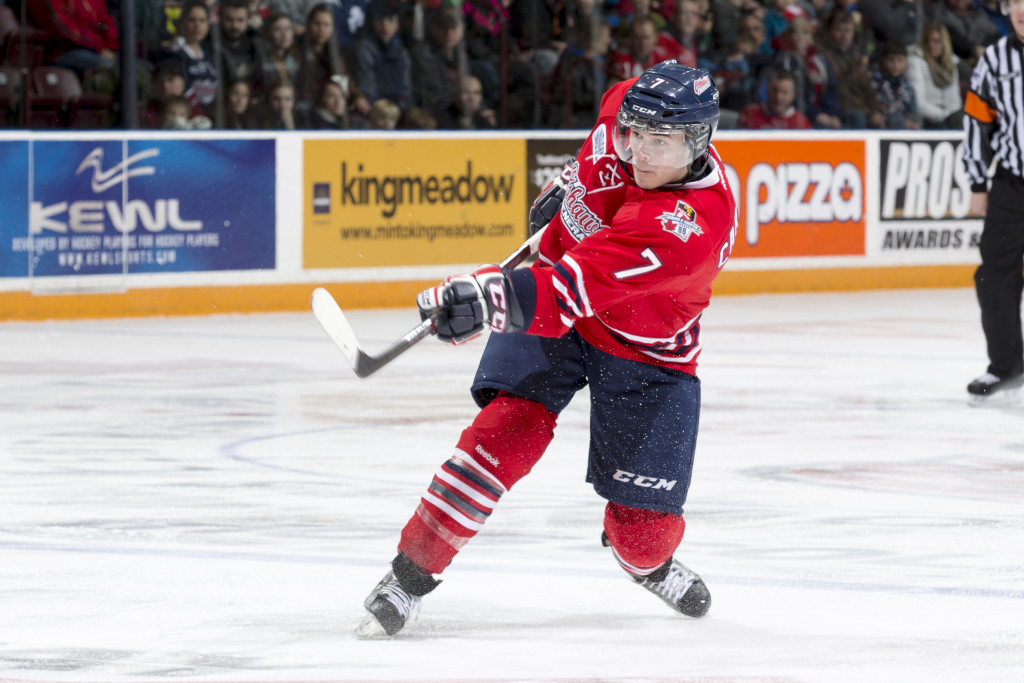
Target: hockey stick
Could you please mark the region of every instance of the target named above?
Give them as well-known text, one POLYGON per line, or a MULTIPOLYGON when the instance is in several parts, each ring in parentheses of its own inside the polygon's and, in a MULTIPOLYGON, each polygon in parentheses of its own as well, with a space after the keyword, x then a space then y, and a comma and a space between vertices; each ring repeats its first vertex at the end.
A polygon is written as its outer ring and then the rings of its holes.
MULTIPOLYGON (((334 298, 324 288, 317 288, 312 292, 310 305, 314 315, 328 336, 340 350, 358 377, 365 378, 386 365, 420 341, 434 332, 434 322, 433 318, 425 320, 378 354, 372 356, 362 348, 350 324, 334 298)), ((523 263, 526 259, 537 252, 544 230, 539 230, 504 260, 499 264, 503 268, 512 269, 523 263)))

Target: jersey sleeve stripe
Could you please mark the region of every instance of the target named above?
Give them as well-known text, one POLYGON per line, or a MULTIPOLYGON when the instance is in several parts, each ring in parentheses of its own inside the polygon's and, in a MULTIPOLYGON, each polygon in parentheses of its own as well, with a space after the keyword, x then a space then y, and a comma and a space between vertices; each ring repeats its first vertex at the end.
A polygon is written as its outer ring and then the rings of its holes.
POLYGON ((572 273, 567 270, 561 262, 555 265, 552 284, 558 297, 558 306, 563 314, 568 313, 577 318, 584 317, 585 302, 572 273))
POLYGON ((560 264, 556 265, 556 272, 561 264, 563 271, 567 276, 571 269, 571 277, 566 278, 567 284, 570 284, 581 305, 579 307, 582 311, 584 316, 589 317, 593 316, 594 314, 589 302, 586 292, 582 270, 576 261, 570 255, 566 254, 562 259, 560 264))

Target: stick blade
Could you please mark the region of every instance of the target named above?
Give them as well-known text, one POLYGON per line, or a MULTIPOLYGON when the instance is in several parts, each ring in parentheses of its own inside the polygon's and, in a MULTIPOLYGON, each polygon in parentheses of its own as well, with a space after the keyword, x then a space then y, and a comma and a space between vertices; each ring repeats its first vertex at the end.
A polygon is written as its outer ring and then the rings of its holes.
POLYGON ((324 288, 316 288, 311 295, 310 305, 314 315, 328 336, 342 353, 358 377, 365 378, 383 367, 433 332, 433 321, 429 319, 423 321, 418 325, 377 355, 370 355, 361 346, 349 322, 333 297, 324 288))
POLYGON ((359 370, 363 364, 362 357, 366 355, 362 350, 354 331, 340 307, 328 291, 322 288, 316 288, 311 295, 310 305, 312 312, 324 331, 338 348, 358 376, 363 377, 359 370))

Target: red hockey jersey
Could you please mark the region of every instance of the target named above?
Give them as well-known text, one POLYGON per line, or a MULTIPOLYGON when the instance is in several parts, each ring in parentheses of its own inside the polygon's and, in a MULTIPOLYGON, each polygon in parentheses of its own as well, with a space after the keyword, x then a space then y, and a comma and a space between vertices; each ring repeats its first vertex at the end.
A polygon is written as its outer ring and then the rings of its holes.
POLYGON ((717 152, 711 148, 710 174, 670 189, 644 190, 636 185, 627 166, 620 162, 611 143, 616 116, 625 93, 636 79, 614 85, 604 96, 596 125, 573 162, 562 173, 568 184, 559 215, 553 219, 542 239, 539 260, 531 270, 536 284, 536 304, 526 332, 544 336, 561 336, 573 327, 591 344, 614 356, 670 367, 694 374, 701 345, 699 317, 709 302, 712 282, 729 258, 737 230, 736 205, 717 152))

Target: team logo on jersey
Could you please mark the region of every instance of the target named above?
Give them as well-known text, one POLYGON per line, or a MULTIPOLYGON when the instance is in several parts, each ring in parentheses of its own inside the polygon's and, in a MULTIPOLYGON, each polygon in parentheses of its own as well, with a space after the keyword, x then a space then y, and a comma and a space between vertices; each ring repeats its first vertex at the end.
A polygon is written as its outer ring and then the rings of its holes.
POLYGON ((587 205, 583 200, 587 193, 586 189, 579 178, 579 164, 576 160, 569 165, 569 173, 564 197, 560 210, 560 215, 564 226, 577 241, 581 241, 585 237, 598 231, 603 227, 601 221, 587 205))
POLYGON ((696 222, 696 211, 683 201, 678 201, 674 211, 664 213, 658 217, 664 229, 676 235, 685 242, 693 235, 701 236, 704 232, 696 222))

